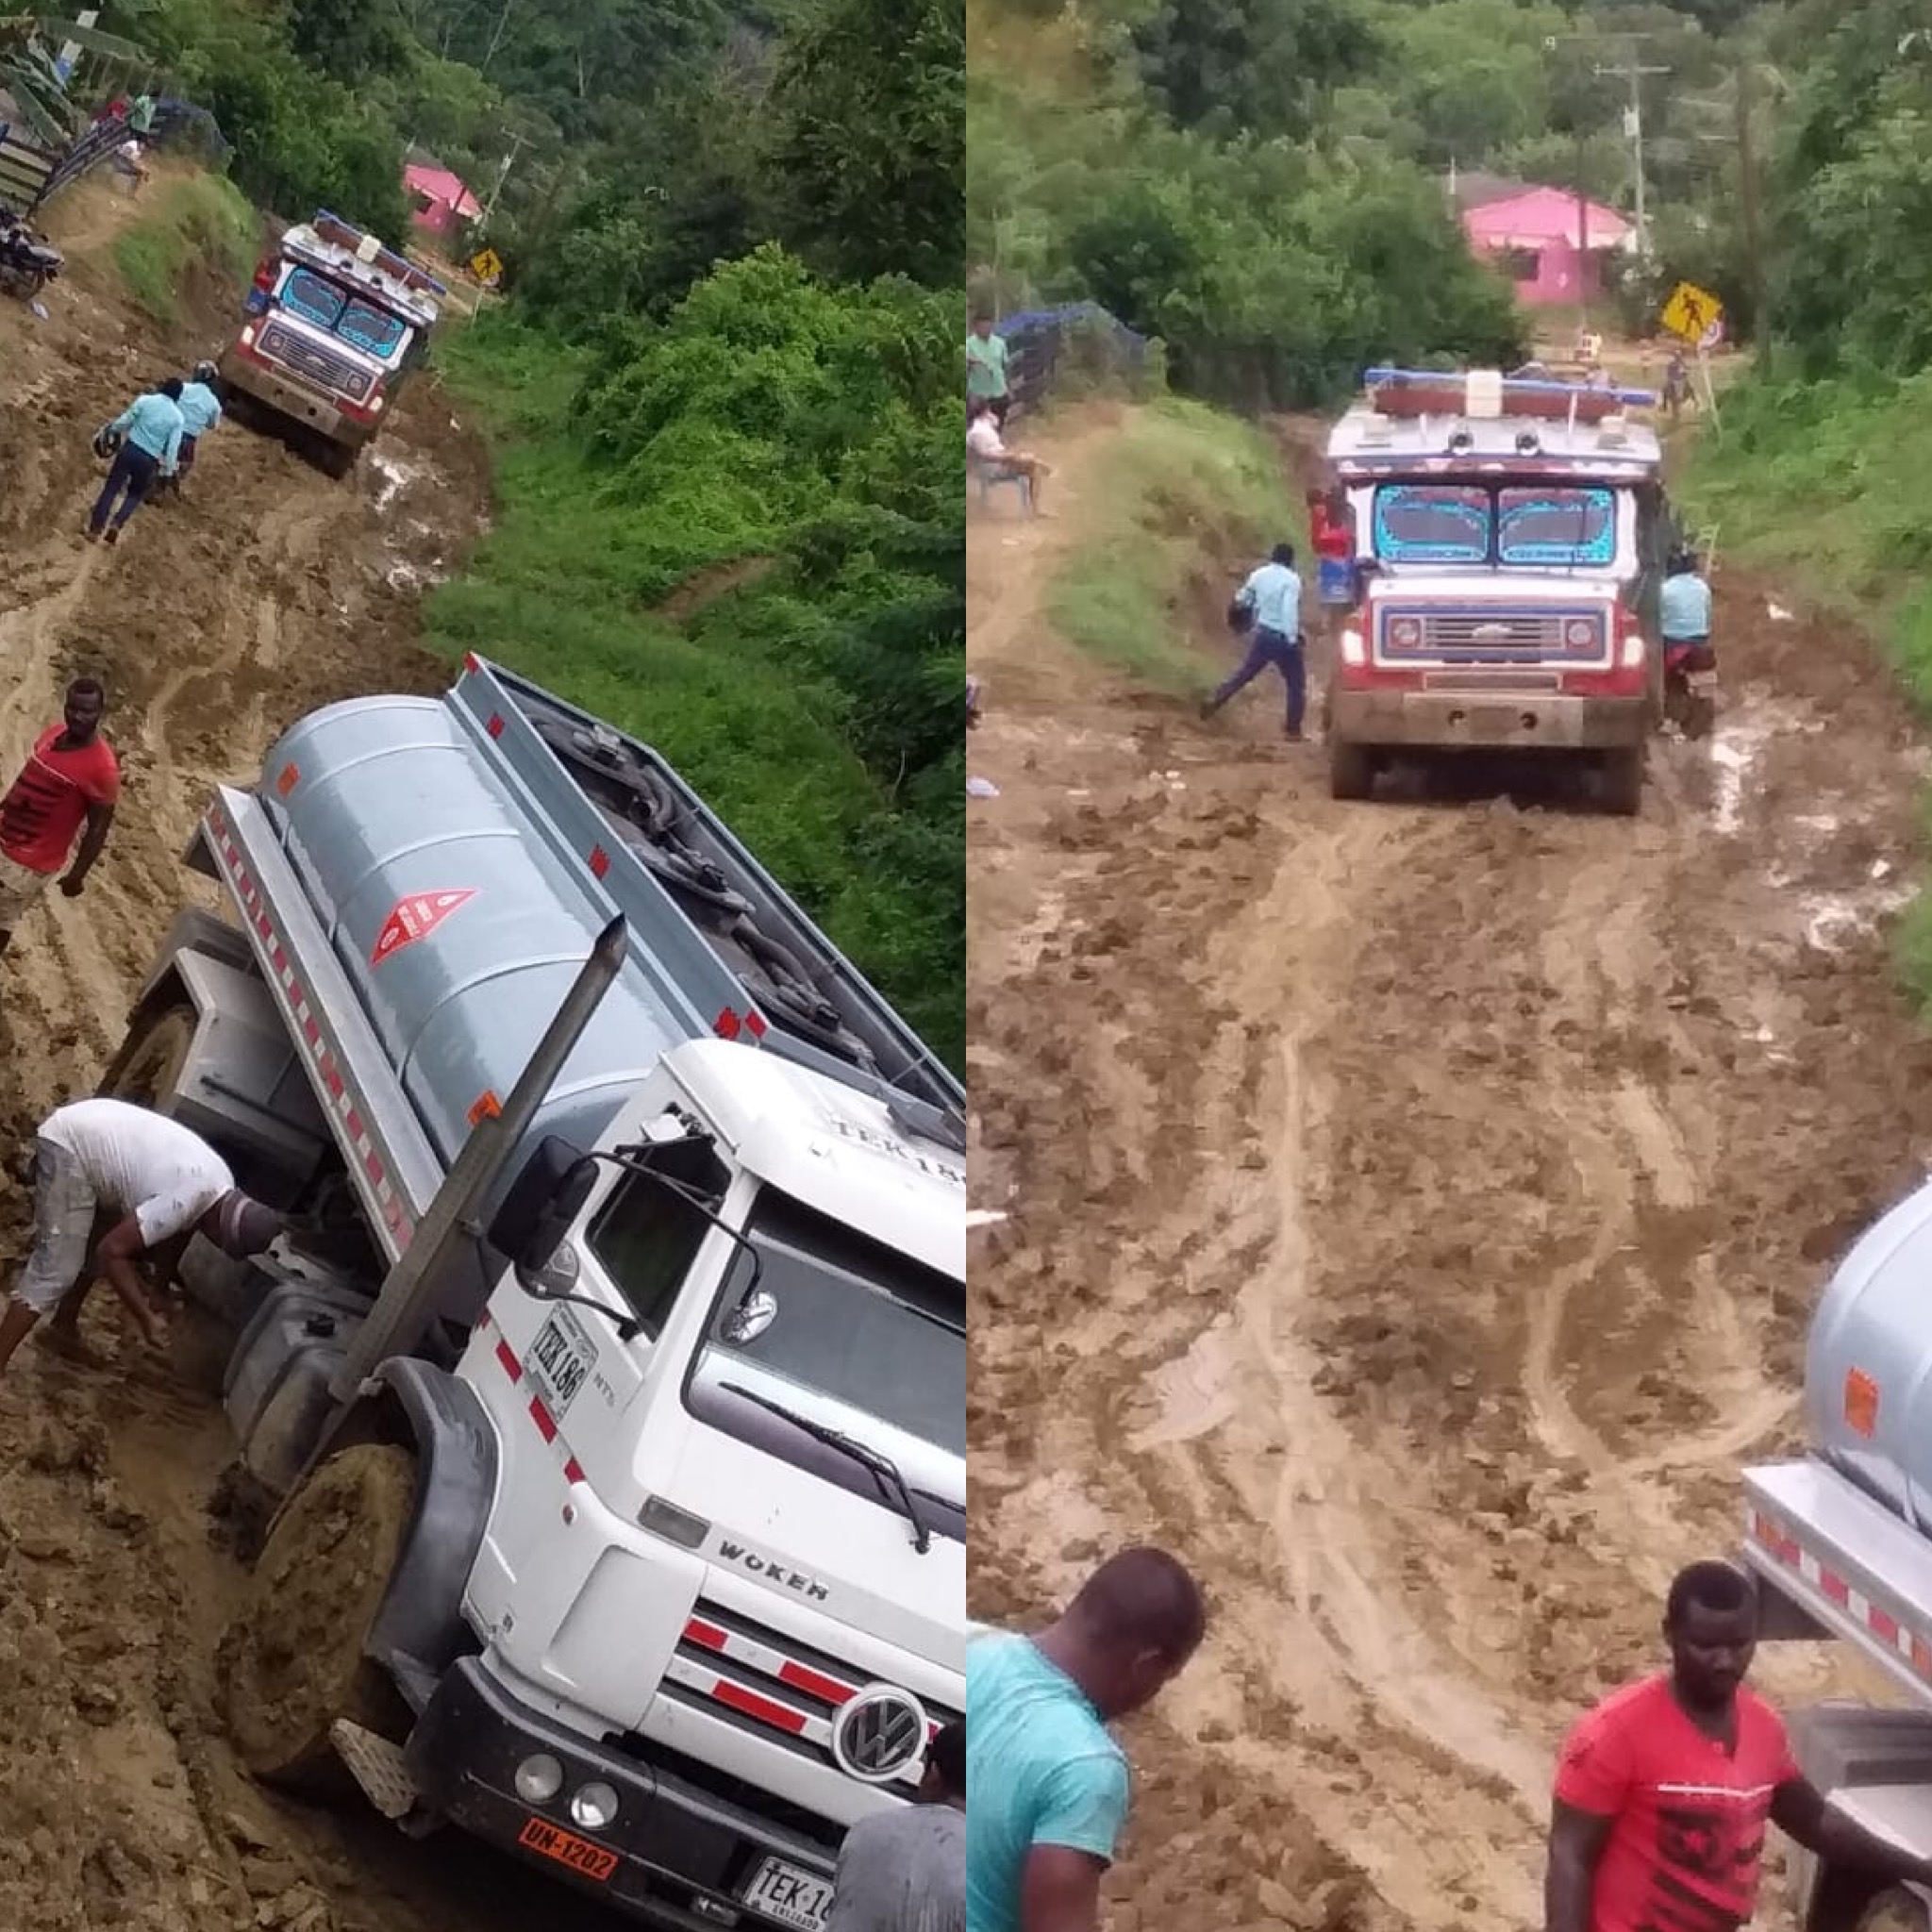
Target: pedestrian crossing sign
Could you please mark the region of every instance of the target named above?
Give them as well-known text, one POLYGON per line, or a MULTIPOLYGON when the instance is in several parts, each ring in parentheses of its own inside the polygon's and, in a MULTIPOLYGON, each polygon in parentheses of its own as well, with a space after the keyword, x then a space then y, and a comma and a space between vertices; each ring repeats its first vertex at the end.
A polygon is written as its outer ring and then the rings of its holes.
POLYGON ((469 267, 477 279, 487 284, 494 281, 501 275, 503 269, 501 259, 493 249, 486 247, 471 258, 469 267))
POLYGON ((1692 343, 1703 341, 1723 315, 1723 305, 1716 296, 1686 280, 1677 284, 1664 304, 1659 318, 1663 329, 1692 343))

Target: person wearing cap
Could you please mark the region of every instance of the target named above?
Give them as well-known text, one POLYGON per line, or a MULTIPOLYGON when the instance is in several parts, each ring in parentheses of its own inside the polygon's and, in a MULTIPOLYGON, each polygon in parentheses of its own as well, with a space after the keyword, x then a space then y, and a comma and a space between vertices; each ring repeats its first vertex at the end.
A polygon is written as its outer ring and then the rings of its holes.
POLYGON ((154 1263, 157 1289, 165 1289, 195 1231, 237 1259, 265 1252, 285 1225, 284 1217, 238 1191, 226 1162, 197 1134, 166 1116, 117 1098, 94 1097, 69 1104, 50 1114, 39 1130, 35 1153, 35 1240, 0 1323, 0 1373, 42 1317, 59 1308, 54 1327, 69 1344, 76 1341, 79 1310, 95 1277, 106 1276, 150 1346, 165 1348, 168 1330, 136 1267, 144 1256, 154 1263), (103 1210, 113 1219, 105 1235, 89 1254, 96 1215, 103 1210))

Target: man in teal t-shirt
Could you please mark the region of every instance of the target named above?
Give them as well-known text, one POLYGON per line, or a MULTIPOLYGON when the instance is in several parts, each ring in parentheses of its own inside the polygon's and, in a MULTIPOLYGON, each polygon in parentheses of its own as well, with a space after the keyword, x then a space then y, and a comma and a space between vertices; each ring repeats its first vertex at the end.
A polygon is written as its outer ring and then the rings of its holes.
POLYGON ((1008 368, 1008 351, 1005 339, 993 333, 992 317, 983 314, 974 318, 965 347, 968 398, 981 397, 990 405, 996 423, 1003 426, 1009 405, 1008 368))
POLYGON ((1205 1630, 1205 1609, 1197 1585, 1176 1559, 1157 1548, 1137 1548, 1117 1554, 1092 1574, 1058 1621, 1034 1638, 990 1630, 974 1636, 967 1652, 968 1824, 966 1932, 1038 1932, 1096 1925, 1100 1882, 1112 1861, 1129 1800, 1129 1766, 1106 1726, 1147 1704, 1195 1653, 1205 1630))

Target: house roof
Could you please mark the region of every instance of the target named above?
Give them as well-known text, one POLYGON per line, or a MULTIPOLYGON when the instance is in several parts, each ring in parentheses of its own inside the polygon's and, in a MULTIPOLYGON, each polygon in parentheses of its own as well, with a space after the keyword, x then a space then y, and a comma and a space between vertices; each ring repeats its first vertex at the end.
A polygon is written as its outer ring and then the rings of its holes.
POLYGON ((1457 211, 1465 211, 1514 197, 1527 192, 1532 185, 1510 177, 1480 171, 1458 171, 1445 178, 1445 187, 1457 211))
POLYGON ((1591 248, 1617 246, 1632 235, 1632 225, 1614 210, 1599 203, 1584 201, 1580 216, 1578 198, 1574 192, 1537 186, 1511 197, 1465 210, 1461 221, 1472 243, 1488 247, 1535 247, 1557 241, 1575 242, 1587 220, 1587 244, 1591 248))
POLYGON ((405 184, 411 192, 425 195, 434 202, 451 207, 462 217, 474 219, 482 213, 481 208, 460 178, 448 170, 429 164, 410 163, 405 169, 405 184))

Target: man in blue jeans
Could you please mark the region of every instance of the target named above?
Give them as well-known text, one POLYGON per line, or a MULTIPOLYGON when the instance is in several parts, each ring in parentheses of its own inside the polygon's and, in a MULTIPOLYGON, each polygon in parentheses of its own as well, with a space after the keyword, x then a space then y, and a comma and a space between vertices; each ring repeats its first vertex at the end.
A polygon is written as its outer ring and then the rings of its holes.
POLYGON ((1093 1572, 1058 1620, 1033 1637, 991 1630, 973 1635, 967 1647, 967 1774, 971 1797, 966 1881, 966 1932, 1095 1932, 1101 1881, 1113 1858, 1130 1797, 1127 1761, 1107 1726, 1149 1703, 1195 1654, 1205 1632, 1206 1611, 1197 1584, 1179 1561, 1163 1550, 1142 1546, 1117 1553, 1093 1572))
POLYGON ((179 404, 184 384, 177 378, 168 378, 158 390, 140 396, 107 427, 124 437, 84 531, 90 542, 105 538, 109 544, 117 542, 123 527, 153 488, 158 478, 175 475, 185 421, 179 404))
POLYGON ((1295 552, 1291 542, 1276 543, 1268 561, 1253 571, 1235 599, 1236 607, 1251 614, 1253 625, 1247 655, 1241 666, 1202 704, 1202 716, 1210 717, 1270 666, 1279 671, 1287 687, 1286 736, 1293 742, 1302 740, 1306 702, 1306 662, 1300 622, 1302 581, 1293 567, 1295 552))

